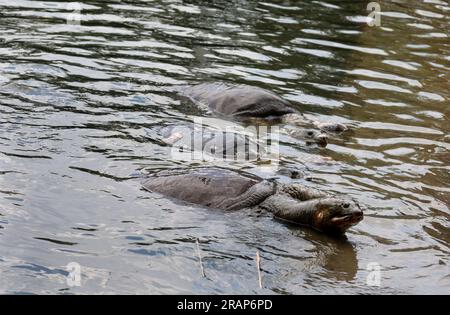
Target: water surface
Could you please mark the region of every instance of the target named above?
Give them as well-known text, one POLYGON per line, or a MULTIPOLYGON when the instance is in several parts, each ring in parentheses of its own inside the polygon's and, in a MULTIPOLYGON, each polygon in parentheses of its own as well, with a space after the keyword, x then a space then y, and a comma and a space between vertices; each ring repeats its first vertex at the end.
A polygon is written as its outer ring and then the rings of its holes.
MULTIPOLYGON (((273 293, 277 294, 382 293, 450 293, 450 196, 449 178, 450 163, 450 83, 450 7, 448 1, 382 1, 381 27, 366 25, 366 1, 232 1, 228 0, 200 1, 83 1, 79 26, 76 6, 60 1, 0 0, 0 293, 273 293), (280 147, 284 162, 304 170, 315 178, 309 185, 357 200, 365 210, 365 220, 349 232, 346 240, 336 240, 313 231, 289 226, 249 211, 227 213, 179 204, 142 190, 134 174, 155 169, 194 166, 199 163, 171 160, 169 148, 161 144, 151 131, 164 124, 186 123, 203 114, 168 91, 171 86, 212 81, 243 83, 270 89, 286 98, 311 119, 340 121, 352 127, 352 133, 331 140, 327 148, 309 147, 285 140, 280 147), (68 287, 66 264, 77 261, 82 267, 82 287, 68 287), (366 284, 370 262, 381 267, 381 287, 373 287, 366 284), (261 253, 265 289, 259 290, 255 262, 256 250, 261 253), (201 275, 194 241, 199 238, 206 278, 201 275)), ((230 167, 258 172, 259 164, 230 163, 230 167)))

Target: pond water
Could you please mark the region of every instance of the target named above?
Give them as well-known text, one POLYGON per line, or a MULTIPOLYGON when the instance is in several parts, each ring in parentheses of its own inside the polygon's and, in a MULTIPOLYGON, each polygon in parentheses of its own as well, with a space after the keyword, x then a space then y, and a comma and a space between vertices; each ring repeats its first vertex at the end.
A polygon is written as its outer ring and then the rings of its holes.
MULTIPOLYGON (((450 39, 450 2, 439 0, 410 1, 402 0, 381 2, 380 26, 367 26, 367 1, 220 0, 86 1, 76 4, 58 1, 0 0, 0 293, 97 293, 313 294, 396 293, 450 293, 450 133, 450 39), (292 141, 282 141, 279 151, 285 163, 306 170, 314 179, 306 184, 357 200, 365 212, 365 219, 347 233, 347 239, 335 239, 311 230, 290 226, 248 211, 226 213, 174 202, 141 189, 137 174, 154 169, 196 166, 200 162, 171 159, 170 149, 153 136, 152 130, 164 124, 186 123, 203 114, 170 92, 173 85, 215 81, 247 84, 272 90, 286 99, 311 119, 343 122, 351 127, 351 132, 330 140, 328 147, 308 147, 292 141), (69 286, 67 265, 73 261, 81 266, 81 286, 69 286), (259 289, 255 257, 257 250, 261 256, 263 288, 259 289), (206 277, 202 277, 196 244, 198 238, 206 277)), ((230 162, 230 167, 259 173, 259 164, 230 162)))

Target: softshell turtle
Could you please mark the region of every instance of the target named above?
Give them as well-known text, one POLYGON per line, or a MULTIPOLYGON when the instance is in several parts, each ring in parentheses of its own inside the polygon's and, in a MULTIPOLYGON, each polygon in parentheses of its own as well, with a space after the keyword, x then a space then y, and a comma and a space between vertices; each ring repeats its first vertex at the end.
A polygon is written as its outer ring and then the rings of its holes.
MULTIPOLYGON (((272 146, 276 145, 276 140, 270 132, 265 134, 259 133, 258 136, 251 134, 247 134, 236 131, 226 131, 218 130, 206 127, 191 125, 178 125, 174 124, 158 128, 157 133, 161 138, 162 142, 180 150, 180 152, 200 152, 215 158, 234 159, 255 160, 259 159, 268 154, 272 146)), ((302 138, 305 142, 307 146, 316 144, 322 147, 327 145, 326 138, 317 137, 318 132, 314 130, 309 130, 303 129, 296 132, 296 139, 302 138)))
POLYGON ((363 213, 358 204, 354 202, 331 196, 322 192, 295 183, 287 184, 280 183, 275 180, 265 180, 254 175, 220 168, 199 168, 197 169, 171 170, 161 171, 153 174, 143 180, 142 184, 145 189, 154 192, 182 201, 207 207, 225 210, 237 210, 247 208, 262 208, 272 213, 276 218, 300 225, 308 226, 324 232, 342 234, 349 228, 360 222, 363 218, 363 213))
MULTIPOLYGON (((177 90, 180 94, 190 99, 195 103, 199 103, 205 105, 213 112, 217 114, 232 117, 238 120, 249 121, 256 119, 262 119, 270 121, 276 121, 303 124, 310 121, 299 112, 293 109, 288 101, 269 91, 261 88, 247 85, 237 85, 221 83, 204 83, 196 85, 179 87, 177 90)), ((340 133, 348 129, 345 125, 333 122, 314 122, 312 124, 324 132, 333 133, 340 133)))
POLYGON ((191 126, 184 125, 180 126, 176 125, 169 125, 158 130, 162 137, 162 141, 166 144, 172 146, 180 152, 202 153, 203 155, 207 155, 213 158, 239 160, 258 160, 267 153, 266 149, 267 145, 261 141, 256 141, 248 135, 235 132, 227 132, 204 127, 198 128, 191 126))

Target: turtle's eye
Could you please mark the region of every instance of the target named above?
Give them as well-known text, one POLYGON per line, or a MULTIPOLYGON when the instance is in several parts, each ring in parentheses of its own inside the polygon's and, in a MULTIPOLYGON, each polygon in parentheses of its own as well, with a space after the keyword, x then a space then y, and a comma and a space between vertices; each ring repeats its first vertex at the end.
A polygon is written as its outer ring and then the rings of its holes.
POLYGON ((308 136, 312 137, 314 134, 314 132, 312 131, 308 131, 307 134, 308 136))
POLYGON ((346 209, 350 207, 350 204, 348 203, 344 203, 343 202, 342 207, 346 209))

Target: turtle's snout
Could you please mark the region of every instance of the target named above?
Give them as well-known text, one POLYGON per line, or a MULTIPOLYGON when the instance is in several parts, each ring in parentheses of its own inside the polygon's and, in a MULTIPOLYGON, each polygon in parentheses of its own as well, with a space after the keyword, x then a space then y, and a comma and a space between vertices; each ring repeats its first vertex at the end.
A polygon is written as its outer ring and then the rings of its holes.
POLYGON ((340 210, 341 215, 346 216, 350 215, 351 216, 358 217, 362 217, 363 216, 363 212, 360 207, 359 204, 353 201, 344 201, 340 204, 341 212, 340 210))
POLYGON ((328 136, 325 134, 322 133, 317 136, 317 144, 323 147, 327 146, 328 142, 328 136))
POLYGON ((330 222, 332 229, 336 230, 342 233, 344 233, 346 230, 362 221, 364 217, 363 212, 360 207, 356 202, 350 201, 342 201, 334 207, 334 212, 333 210, 331 215, 330 222))
POLYGON ((354 223, 355 224, 359 223, 364 217, 363 211, 358 207, 354 209, 353 209, 352 213, 351 211, 352 220, 354 223))

